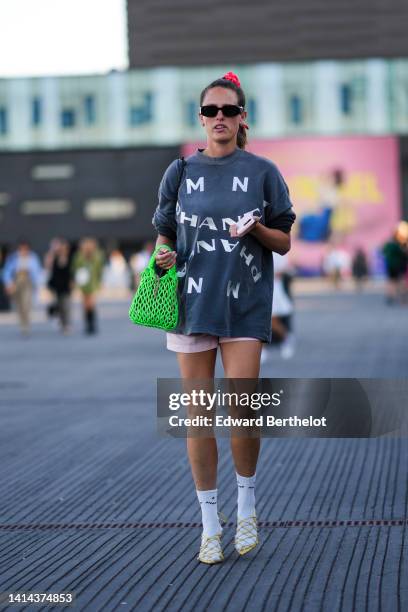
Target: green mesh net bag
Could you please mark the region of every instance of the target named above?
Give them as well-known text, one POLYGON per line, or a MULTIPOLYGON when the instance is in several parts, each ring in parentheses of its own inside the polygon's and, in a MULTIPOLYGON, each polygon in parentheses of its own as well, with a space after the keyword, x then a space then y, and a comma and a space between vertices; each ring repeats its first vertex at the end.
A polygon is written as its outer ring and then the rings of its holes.
POLYGON ((158 250, 162 249, 173 250, 166 245, 159 245, 154 251, 150 259, 148 266, 143 270, 139 286, 132 301, 129 311, 129 318, 135 324, 163 329, 168 331, 176 328, 178 320, 178 296, 177 291, 178 279, 176 273, 176 266, 174 265, 169 269, 162 276, 158 276, 155 270, 155 256, 158 250))

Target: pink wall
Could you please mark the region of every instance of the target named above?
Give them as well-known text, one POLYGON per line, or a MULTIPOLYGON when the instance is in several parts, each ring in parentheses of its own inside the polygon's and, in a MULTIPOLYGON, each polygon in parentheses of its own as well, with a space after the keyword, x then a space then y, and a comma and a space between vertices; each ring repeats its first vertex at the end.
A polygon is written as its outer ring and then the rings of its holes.
MULTIPOLYGON (((329 248, 329 242, 335 243, 351 254, 357 246, 363 247, 369 257, 373 257, 375 249, 388 239, 401 216, 398 140, 388 136, 371 137, 345 137, 295 138, 271 140, 253 140, 248 147, 248 151, 272 160, 278 167, 287 182, 297 218, 293 231, 291 258, 297 265, 314 271, 319 268, 322 258, 329 248), (331 233, 329 240, 323 236, 318 241, 303 239, 311 236, 304 231, 306 215, 312 224, 322 213, 325 197, 334 189, 327 188, 332 171, 338 169, 342 171, 344 178, 343 184, 334 191, 338 194, 330 218, 331 233)), ((183 155, 190 155, 200 144, 188 144, 183 147, 183 155)))

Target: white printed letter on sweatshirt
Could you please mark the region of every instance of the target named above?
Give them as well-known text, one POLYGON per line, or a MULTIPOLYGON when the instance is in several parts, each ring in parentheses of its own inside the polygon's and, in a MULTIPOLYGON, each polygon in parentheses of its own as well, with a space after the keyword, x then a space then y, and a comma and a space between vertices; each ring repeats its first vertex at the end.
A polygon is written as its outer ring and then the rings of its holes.
POLYGON ((191 194, 192 193, 192 189, 196 191, 199 189, 202 193, 204 190, 204 178, 203 176, 199 177, 199 178, 195 184, 192 179, 188 178, 187 178, 186 182, 187 188, 187 194, 191 194))

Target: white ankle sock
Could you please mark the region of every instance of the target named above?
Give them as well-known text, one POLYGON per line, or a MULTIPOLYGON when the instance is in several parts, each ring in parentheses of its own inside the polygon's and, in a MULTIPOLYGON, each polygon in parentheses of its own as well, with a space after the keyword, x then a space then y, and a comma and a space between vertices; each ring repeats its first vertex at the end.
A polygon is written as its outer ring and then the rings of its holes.
POLYGON ((212 490, 196 490, 197 496, 201 507, 202 515, 203 533, 207 536, 212 536, 220 533, 222 529, 219 521, 217 509, 217 489, 212 490))
POLYGON ((250 477, 243 477, 236 472, 238 489, 238 519, 243 519, 255 515, 255 486, 256 474, 250 477))

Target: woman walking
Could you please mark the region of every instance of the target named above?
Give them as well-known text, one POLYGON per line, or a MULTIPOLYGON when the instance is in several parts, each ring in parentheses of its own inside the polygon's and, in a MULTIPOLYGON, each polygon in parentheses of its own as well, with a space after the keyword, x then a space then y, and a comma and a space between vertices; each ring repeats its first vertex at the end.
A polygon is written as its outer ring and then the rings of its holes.
POLYGON ((94 334, 97 332, 96 309, 96 295, 101 283, 103 268, 103 258, 95 239, 91 238, 83 238, 80 243, 78 252, 74 256, 72 264, 72 271, 76 285, 79 289, 82 295, 83 312, 84 320, 84 334, 94 334))
POLYGON ((33 297, 41 282, 42 269, 39 257, 31 248, 27 240, 21 240, 15 252, 10 255, 6 260, 3 273, 3 280, 7 294, 14 300, 19 321, 21 332, 24 337, 29 337, 31 330, 31 316, 33 297))
POLYGON ((65 335, 70 334, 70 294, 72 289, 73 283, 71 275, 71 255, 70 246, 67 240, 63 239, 58 239, 55 243, 54 247, 48 261, 50 276, 48 282, 48 287, 53 293, 55 297, 55 301, 56 313, 59 319, 61 332, 65 335))
MULTIPOLYGON (((290 229, 295 219, 287 186, 278 169, 271 161, 245 151, 246 140, 246 126, 245 96, 236 74, 228 73, 204 89, 200 99, 199 120, 206 133, 207 145, 184 160, 175 160, 167 169, 159 187, 159 202, 152 220, 158 234, 156 245, 165 244, 173 248, 177 245, 177 251, 158 251, 155 260, 159 268, 168 269, 175 264, 179 281, 180 314, 177 329, 167 334, 167 349, 176 352, 182 380, 214 379, 217 348, 219 344, 226 378, 258 378, 262 343, 271 339, 270 329, 273 285, 273 250, 284 255, 290 248, 290 229), (256 220, 250 229, 238 236, 236 224, 245 213, 252 213, 256 220)), ((203 531, 198 559, 206 563, 215 563, 223 560, 221 541, 222 530, 217 513, 217 446, 215 438, 187 437, 187 450, 202 514, 203 531)), ((231 437, 231 448, 236 471, 238 494, 237 528, 234 545, 241 555, 256 547, 258 541, 254 491, 260 438, 231 437)))
POLYGON ((404 301, 405 278, 408 267, 408 252, 404 244, 404 238, 403 234, 397 226, 390 240, 385 243, 382 248, 385 264, 385 268, 387 277, 386 294, 386 303, 389 305, 404 301))

